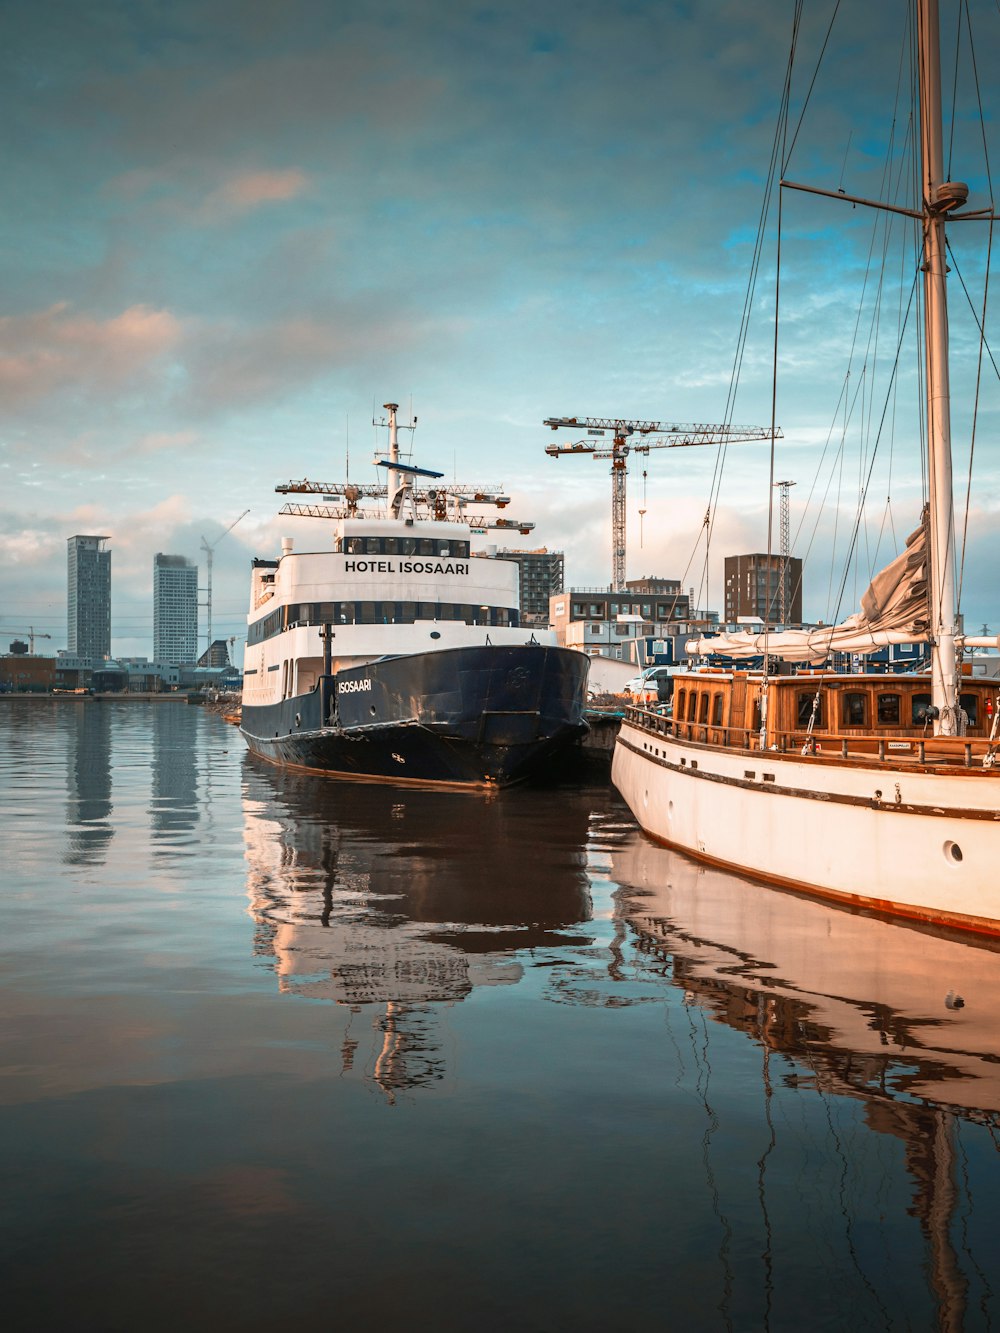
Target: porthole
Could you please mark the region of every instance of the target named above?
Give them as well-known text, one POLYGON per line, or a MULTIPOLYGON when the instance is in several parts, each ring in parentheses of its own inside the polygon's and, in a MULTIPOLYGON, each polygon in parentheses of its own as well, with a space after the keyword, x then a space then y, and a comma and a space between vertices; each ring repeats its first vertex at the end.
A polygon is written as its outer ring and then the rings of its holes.
POLYGON ((955 864, 960 863, 963 859, 963 853, 961 847, 953 841, 948 840, 944 845, 944 852, 946 860, 955 864))
POLYGON ((430 631, 430 638, 435 640, 441 638, 440 632, 436 631, 430 631))

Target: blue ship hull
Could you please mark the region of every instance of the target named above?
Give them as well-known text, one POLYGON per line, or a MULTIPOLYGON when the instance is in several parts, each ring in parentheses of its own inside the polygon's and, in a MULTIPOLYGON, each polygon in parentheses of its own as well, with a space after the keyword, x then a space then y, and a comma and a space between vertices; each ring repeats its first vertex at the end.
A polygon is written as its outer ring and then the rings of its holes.
POLYGON ((501 787, 547 774, 558 755, 587 730, 585 716, 588 658, 575 650, 537 645, 491 646, 485 645, 386 658, 321 677, 314 690, 267 706, 243 707, 241 729, 252 752, 273 763, 361 780, 501 787))

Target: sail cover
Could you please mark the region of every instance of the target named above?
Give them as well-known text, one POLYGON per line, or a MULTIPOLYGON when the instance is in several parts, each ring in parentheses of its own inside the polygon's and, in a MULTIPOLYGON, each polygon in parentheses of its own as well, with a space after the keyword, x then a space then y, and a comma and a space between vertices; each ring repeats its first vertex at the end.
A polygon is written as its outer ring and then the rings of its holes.
POLYGON ((727 633, 687 641, 686 648, 691 655, 721 654, 735 658, 769 655, 792 661, 820 664, 832 653, 869 654, 889 644, 923 641, 927 639, 930 619, 927 572, 929 515, 925 506, 919 527, 908 537, 904 551, 874 577, 861 602, 861 610, 838 625, 810 629, 752 633, 746 632, 727 633))

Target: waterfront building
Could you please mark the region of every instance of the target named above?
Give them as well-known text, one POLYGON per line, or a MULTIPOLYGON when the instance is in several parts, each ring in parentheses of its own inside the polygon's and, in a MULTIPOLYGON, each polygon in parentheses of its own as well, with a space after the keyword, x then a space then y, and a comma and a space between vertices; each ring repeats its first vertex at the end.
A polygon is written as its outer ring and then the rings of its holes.
POLYGON ((519 602, 522 624, 549 625, 550 598, 564 590, 564 553, 560 551, 550 551, 545 547, 531 551, 501 549, 496 553, 499 558, 515 562, 519 567, 519 602))
POLYGON ((111 655, 111 552, 104 545, 111 537, 98 535, 75 535, 68 538, 67 635, 69 653, 92 659, 104 659, 111 655))
POLYGON ((198 608, 198 572, 196 564, 184 556, 157 553, 154 558, 154 645, 153 656, 156 661, 176 665, 194 663, 197 654, 198 608))
POLYGON ((648 576, 627 582, 624 588, 616 591, 607 586, 599 588, 573 588, 550 598, 550 620, 560 645, 575 648, 592 656, 606 657, 642 666, 650 664, 667 665, 679 662, 684 656, 684 640, 696 626, 699 632, 718 623, 718 614, 693 610, 691 592, 683 591, 679 580, 648 576))
POLYGON ((724 617, 727 623, 734 623, 746 618, 756 618, 769 625, 798 626, 802 624, 802 580, 803 564, 801 559, 775 554, 754 553, 724 557, 724 617))

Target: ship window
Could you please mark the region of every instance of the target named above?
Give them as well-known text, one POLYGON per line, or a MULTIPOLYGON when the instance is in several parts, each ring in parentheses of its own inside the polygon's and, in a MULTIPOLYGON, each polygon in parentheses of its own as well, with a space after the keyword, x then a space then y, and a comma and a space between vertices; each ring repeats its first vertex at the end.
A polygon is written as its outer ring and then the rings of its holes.
POLYGON ((355 604, 351 602, 344 602, 340 604, 340 612, 339 617, 340 623, 354 623, 355 619, 355 604))
MULTIPOLYGON (((797 726, 807 727, 812 717, 813 706, 816 695, 813 691, 797 693, 797 726)), ((815 725, 822 728, 824 724, 824 696, 820 694, 815 721, 815 725)))
POLYGON ((842 724, 846 726, 855 726, 859 727, 867 725, 868 703, 868 694, 857 692, 845 692, 842 698, 842 724))
POLYGON ((912 724, 918 726, 924 725, 926 718, 926 710, 931 706, 931 695, 928 693, 920 693, 911 695, 911 714, 912 724))
POLYGON ((724 697, 722 693, 717 693, 713 696, 712 717, 712 726, 721 726, 723 718, 724 697))
POLYGON ((399 554, 399 539, 394 537, 387 537, 384 542, 384 552, 387 554, 399 554))
POLYGON ((960 696, 960 707, 966 713, 968 726, 978 726, 978 708, 979 696, 975 693, 962 693, 960 696))
POLYGON ((682 689, 678 693, 675 703, 675 716, 679 719, 683 719, 686 700, 686 690, 682 689))
POLYGON ((901 719, 900 698, 898 694, 890 693, 888 694, 878 694, 877 699, 877 721, 879 725, 898 725, 901 719))
POLYGON ((693 721, 695 718, 697 703, 697 692, 691 691, 688 698, 687 717, 687 721, 693 721))
POLYGON ((367 554, 379 554, 380 540, 376 537, 368 537, 365 542, 365 550, 367 554))
POLYGON ((706 723, 708 719, 709 701, 709 696, 707 692, 700 695, 699 704, 699 711, 698 720, 702 723, 706 723))
POLYGON ((433 540, 428 538, 419 538, 419 549, 418 554, 426 556, 435 555, 435 544, 433 540))
POLYGON ((349 536, 345 542, 345 549, 346 553, 362 553, 364 550, 364 539, 359 536, 349 536))

